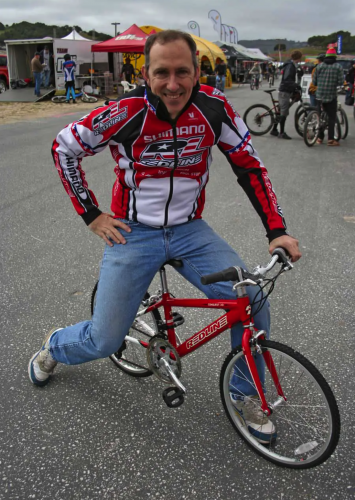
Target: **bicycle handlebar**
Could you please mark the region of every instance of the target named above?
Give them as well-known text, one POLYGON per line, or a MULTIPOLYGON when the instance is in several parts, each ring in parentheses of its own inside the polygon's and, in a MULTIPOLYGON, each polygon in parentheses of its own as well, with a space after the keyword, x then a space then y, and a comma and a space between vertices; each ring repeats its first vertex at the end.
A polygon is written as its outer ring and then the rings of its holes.
POLYGON ((241 268, 234 267, 230 267, 221 271, 207 275, 201 277, 201 283, 204 285, 210 284, 222 281, 239 281, 239 274, 238 272, 239 268, 244 279, 257 280, 263 279, 270 270, 274 267, 277 262, 279 262, 285 270, 292 269, 292 265, 288 258, 284 249, 279 247, 274 250, 270 262, 264 267, 258 266, 253 272, 249 272, 241 268))

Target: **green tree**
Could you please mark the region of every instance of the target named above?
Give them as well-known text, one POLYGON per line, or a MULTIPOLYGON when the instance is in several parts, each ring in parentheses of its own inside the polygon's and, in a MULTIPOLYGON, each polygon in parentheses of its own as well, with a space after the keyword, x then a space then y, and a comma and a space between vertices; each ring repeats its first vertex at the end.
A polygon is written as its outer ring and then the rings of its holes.
POLYGON ((278 44, 276 44, 274 48, 275 51, 286 51, 286 44, 280 43, 278 44))

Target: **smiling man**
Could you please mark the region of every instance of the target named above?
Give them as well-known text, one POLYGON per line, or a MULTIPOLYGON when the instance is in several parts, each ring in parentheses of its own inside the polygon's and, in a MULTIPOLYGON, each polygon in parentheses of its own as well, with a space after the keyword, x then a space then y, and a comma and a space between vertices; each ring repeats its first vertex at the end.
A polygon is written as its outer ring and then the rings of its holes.
MULTIPOLYGON (((265 227, 271 253, 277 246, 285 247, 293 262, 300 258, 297 239, 287 235, 284 219, 266 170, 251 142, 246 126, 224 95, 216 89, 198 84, 199 72, 195 43, 190 35, 174 30, 167 30, 148 37, 145 48, 145 66, 142 71, 148 86, 137 88, 117 101, 112 101, 63 129, 54 141, 52 151, 56 168, 77 212, 93 232, 105 241, 106 246, 101 268, 95 308, 92 319, 61 329, 54 329, 47 336, 40 350, 33 355, 29 364, 29 377, 35 385, 46 385, 57 363, 78 364, 111 355, 119 350, 132 323, 144 295, 157 271, 168 259, 181 259, 184 265, 176 270, 209 297, 231 299, 235 297, 230 283, 201 284, 200 277, 233 266, 245 266, 238 254, 202 220, 209 172, 212 167, 211 149, 216 144, 227 159, 222 168, 232 168, 265 227), (112 191, 111 214, 101 212, 93 192, 89 188, 81 167, 82 158, 102 152, 109 145, 115 164, 116 179, 112 191)), ((256 393, 246 379, 242 385, 236 384, 231 391, 231 399, 240 417, 245 420, 250 431, 262 442, 274 435, 275 427, 254 405, 250 397, 256 393)), ((269 333, 269 307, 266 303, 255 318, 256 327, 269 333)), ((232 347, 241 344, 243 327, 239 325, 232 329, 232 347)), ((249 287, 250 299, 254 298, 256 291, 249 287)), ((262 362, 259 368, 262 377, 262 362)))

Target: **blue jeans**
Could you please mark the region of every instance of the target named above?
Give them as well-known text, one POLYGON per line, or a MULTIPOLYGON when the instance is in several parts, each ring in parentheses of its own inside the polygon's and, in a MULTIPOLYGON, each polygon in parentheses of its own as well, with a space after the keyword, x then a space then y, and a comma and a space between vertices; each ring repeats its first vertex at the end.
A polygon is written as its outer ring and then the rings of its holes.
POLYGON ((42 72, 33 72, 35 84, 35 89, 34 91, 35 95, 39 97, 40 95, 40 89, 42 76, 42 72))
POLYGON ((315 95, 316 94, 309 94, 310 100, 310 105, 313 107, 317 107, 317 101, 315 95))
POLYGON ((47 88, 49 86, 50 74, 50 70, 48 69, 44 69, 43 72, 43 78, 42 83, 45 88, 47 88))
MULTIPOLYGON (((127 242, 125 245, 115 243, 113 247, 106 245, 101 266, 95 309, 92 320, 84 321, 56 332, 50 339, 50 352, 56 361, 67 364, 78 364, 97 359, 107 357, 118 350, 127 334, 146 291, 159 268, 169 259, 181 259, 184 265, 176 270, 210 299, 234 299, 235 295, 230 282, 222 282, 209 285, 202 285, 200 279, 202 275, 213 273, 231 266, 245 266, 238 254, 202 220, 198 219, 187 223, 166 228, 154 228, 137 222, 123 221, 133 229, 131 233, 123 232, 127 242)), ((256 328, 266 330, 269 335, 270 325, 269 305, 267 303, 255 318, 256 328)), ((232 347, 240 345, 243 331, 243 324, 237 324, 231 331, 232 347)), ((241 392, 253 394, 247 381, 244 389, 236 382, 241 392)), ((248 293, 252 301, 257 291, 256 287, 247 287, 248 293)), ((263 372, 263 359, 258 362, 263 372)))

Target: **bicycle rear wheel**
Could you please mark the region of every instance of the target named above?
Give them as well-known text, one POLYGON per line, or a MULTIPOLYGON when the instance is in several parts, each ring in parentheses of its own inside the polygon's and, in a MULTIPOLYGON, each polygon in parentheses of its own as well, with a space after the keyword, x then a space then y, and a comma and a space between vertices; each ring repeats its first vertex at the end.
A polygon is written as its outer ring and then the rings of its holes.
MULTIPOLYGON (((262 444, 249 432, 247 424, 241 419, 230 398, 230 390, 234 389, 238 379, 250 385, 250 395, 256 392, 253 381, 248 379, 242 371, 246 368, 246 360, 241 347, 237 347, 228 355, 221 370, 220 383, 220 389, 223 405, 229 419, 236 431, 256 453, 271 462, 284 467, 302 469, 313 467, 322 463, 330 457, 337 445, 340 433, 340 416, 336 401, 329 386, 324 378, 312 363, 291 348, 277 342, 262 340, 259 344, 263 353, 267 352, 271 354, 286 400, 279 395, 269 371, 266 369, 264 390, 268 405, 274 410, 269 418, 276 428, 277 437, 273 436, 269 444, 262 444)), ((261 402, 257 395, 253 400, 260 408, 261 402)))
POLYGON ((261 104, 251 105, 244 113, 243 119, 247 126, 251 134, 259 136, 263 135, 270 131, 273 125, 274 121, 272 111, 270 108, 265 105, 261 104))
POLYGON ((349 128, 348 119, 345 111, 341 108, 337 110, 337 116, 338 118, 341 131, 341 139, 345 139, 347 137, 349 128))
POLYGON ((304 126, 303 136, 305 144, 309 147, 313 146, 316 142, 319 136, 320 128, 320 117, 317 111, 311 111, 305 121, 304 126))
POLYGON ((98 101, 98 99, 96 97, 92 96, 90 96, 83 94, 81 98, 82 102, 89 103, 94 103, 98 101))
MULTIPOLYGON (((127 334, 132 340, 125 340, 119 350, 108 358, 121 370, 127 374, 134 377, 147 377, 153 375, 149 369, 146 357, 146 348, 141 345, 140 341, 148 343, 151 338, 158 333, 158 321, 162 320, 158 310, 154 310, 135 319, 127 334)), ((98 283, 97 282, 92 292, 91 303, 91 313, 93 314, 98 283)), ((147 291, 143 300, 147 300, 150 296, 147 291)), ((142 302, 138 312, 145 307, 142 302)))
POLYGON ((67 100, 65 95, 60 95, 52 97, 52 99, 51 99, 53 103, 63 103, 67 101, 65 100, 67 100))

